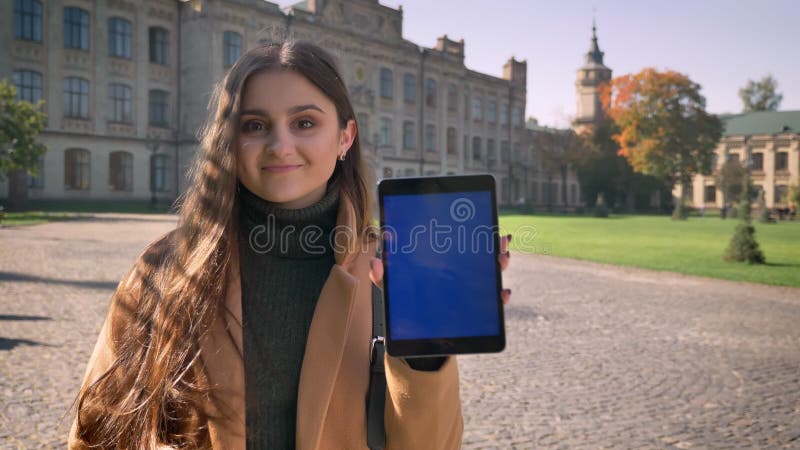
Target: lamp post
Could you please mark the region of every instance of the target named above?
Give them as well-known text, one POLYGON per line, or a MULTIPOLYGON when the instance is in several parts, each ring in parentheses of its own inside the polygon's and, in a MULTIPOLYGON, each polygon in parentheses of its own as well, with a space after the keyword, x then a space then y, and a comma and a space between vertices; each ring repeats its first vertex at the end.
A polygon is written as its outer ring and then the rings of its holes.
POLYGON ((150 171, 150 190, 151 194, 150 201, 150 209, 155 210, 157 204, 157 200, 155 188, 154 175, 155 177, 154 168, 154 159, 158 151, 160 146, 160 142, 155 137, 149 136, 145 142, 145 146, 150 150, 151 154, 149 163, 150 171))

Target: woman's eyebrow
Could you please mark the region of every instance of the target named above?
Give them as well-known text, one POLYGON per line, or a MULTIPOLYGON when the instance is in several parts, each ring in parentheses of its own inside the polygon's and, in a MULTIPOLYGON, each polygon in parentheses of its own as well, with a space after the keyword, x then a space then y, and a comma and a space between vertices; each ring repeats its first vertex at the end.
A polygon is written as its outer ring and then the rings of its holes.
MULTIPOLYGON (((312 104, 307 104, 305 105, 299 105, 291 107, 287 110, 287 114, 290 115, 294 114, 310 109, 316 110, 324 114, 324 112, 319 106, 312 104)), ((269 114, 265 110, 259 109, 249 109, 241 111, 240 115, 256 115, 260 116, 269 117, 269 114)))

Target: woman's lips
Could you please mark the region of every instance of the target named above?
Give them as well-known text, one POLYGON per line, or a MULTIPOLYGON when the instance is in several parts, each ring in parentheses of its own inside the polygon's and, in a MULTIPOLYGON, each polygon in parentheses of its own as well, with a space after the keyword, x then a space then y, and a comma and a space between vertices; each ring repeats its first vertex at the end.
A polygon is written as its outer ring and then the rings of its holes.
POLYGON ((273 173, 283 173, 291 171, 301 167, 301 165, 277 165, 273 166, 263 166, 261 170, 273 173))

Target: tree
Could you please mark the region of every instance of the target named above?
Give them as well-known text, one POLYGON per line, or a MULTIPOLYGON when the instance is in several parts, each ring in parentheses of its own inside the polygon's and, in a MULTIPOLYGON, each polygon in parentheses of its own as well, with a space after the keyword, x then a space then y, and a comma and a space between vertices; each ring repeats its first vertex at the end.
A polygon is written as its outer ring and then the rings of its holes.
POLYGON ((728 201, 737 201, 744 200, 742 194, 744 191, 744 184, 747 173, 746 169, 736 160, 727 160, 715 173, 715 181, 717 188, 721 190, 722 196, 723 204, 727 204, 728 201))
POLYGON ((748 80, 747 85, 739 90, 739 95, 743 102, 743 108, 744 112, 762 111, 772 111, 777 110, 782 100, 782 94, 777 92, 778 83, 770 74, 758 81, 748 80))
MULTIPOLYGON (((660 72, 652 68, 647 68, 636 74, 620 76, 600 86, 601 99, 607 115, 613 120, 618 131, 612 137, 618 146, 618 154, 626 158, 635 172, 654 176, 673 186, 678 183, 686 187, 694 174, 710 172, 712 156, 722 133, 722 124, 718 117, 705 112, 705 99, 700 93, 701 86, 689 79, 686 75, 670 70, 660 72)), ((677 205, 682 204, 685 199, 681 198, 677 205)))
MULTIPOLYGON (((750 264, 762 264, 766 261, 764 255, 755 239, 755 229, 752 225, 751 220, 751 211, 749 195, 743 195, 739 205, 739 213, 741 222, 737 226, 729 244, 723 255, 723 259, 730 261, 746 262, 750 264)), ((751 188, 749 176, 745 173, 743 186, 745 187, 744 192, 749 192, 751 188)))
POLYGON ((44 129, 46 122, 46 115, 41 112, 42 100, 36 105, 16 99, 16 89, 5 80, 0 80, 0 180, 10 179, 9 192, 9 210, 23 209, 27 202, 27 175, 37 176, 37 168, 39 157, 47 150, 44 145, 35 141, 38 134, 44 129))

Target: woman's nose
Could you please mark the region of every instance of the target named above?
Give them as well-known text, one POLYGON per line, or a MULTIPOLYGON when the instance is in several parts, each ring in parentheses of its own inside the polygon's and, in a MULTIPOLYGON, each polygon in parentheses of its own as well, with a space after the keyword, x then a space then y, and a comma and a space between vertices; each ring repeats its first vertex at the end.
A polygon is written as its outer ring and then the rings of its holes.
POLYGON ((290 131, 284 127, 276 126, 272 131, 267 143, 266 148, 267 152, 273 153, 278 158, 284 157, 292 152, 294 147, 293 137, 290 131))

